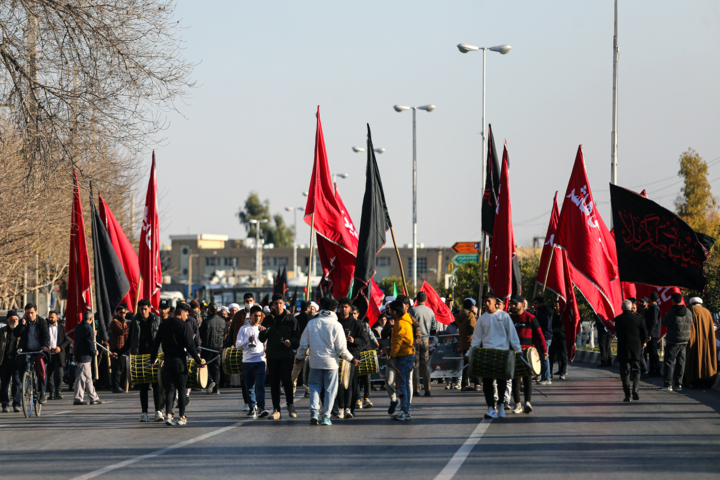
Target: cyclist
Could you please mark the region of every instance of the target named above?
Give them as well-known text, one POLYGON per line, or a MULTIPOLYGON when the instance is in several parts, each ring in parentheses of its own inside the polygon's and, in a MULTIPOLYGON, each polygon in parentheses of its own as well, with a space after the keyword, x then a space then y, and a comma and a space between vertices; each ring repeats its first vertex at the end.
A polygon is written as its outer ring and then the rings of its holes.
MULTIPOLYGON (((37 314, 37 306, 32 303, 28 303, 24 309, 25 313, 21 321, 20 329, 21 328, 19 348, 26 352, 37 351, 41 350, 48 355, 50 342, 48 321, 37 314)), ((47 376, 38 379, 40 393, 39 404, 46 404, 46 392, 47 376)), ((29 360, 27 355, 20 355, 17 360, 18 373, 25 372, 27 361, 34 361, 34 357, 29 360)))
POLYGON ((13 408, 14 412, 20 412, 22 391, 20 378, 16 363, 18 346, 20 339, 19 334, 22 332, 17 328, 19 323, 19 317, 15 310, 10 310, 7 314, 6 319, 7 325, 0 329, 0 401, 2 404, 2 413, 10 412, 9 407, 8 388, 12 380, 12 386, 13 408))

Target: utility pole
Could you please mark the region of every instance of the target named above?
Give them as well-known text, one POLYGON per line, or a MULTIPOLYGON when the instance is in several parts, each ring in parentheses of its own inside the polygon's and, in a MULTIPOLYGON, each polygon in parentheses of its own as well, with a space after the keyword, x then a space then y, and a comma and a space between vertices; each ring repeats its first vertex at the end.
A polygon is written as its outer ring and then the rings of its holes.
POLYGON ((618 0, 614 1, 614 27, 613 50, 613 89, 612 102, 613 100, 612 111, 611 156, 611 180, 612 184, 617 184, 617 169, 618 165, 617 156, 618 147, 617 134, 617 90, 618 82, 617 77, 619 52, 618 43, 618 0))

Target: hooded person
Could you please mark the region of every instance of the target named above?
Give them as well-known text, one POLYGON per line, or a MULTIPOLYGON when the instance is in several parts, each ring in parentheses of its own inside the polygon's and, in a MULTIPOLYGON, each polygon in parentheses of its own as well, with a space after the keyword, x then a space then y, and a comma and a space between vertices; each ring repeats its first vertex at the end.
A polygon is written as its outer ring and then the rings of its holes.
POLYGON ((690 335, 693 322, 693 313, 682 304, 683 298, 680 293, 674 293, 671 297, 673 305, 662 320, 662 325, 667 328, 665 339, 666 343, 664 362, 664 385, 661 389, 665 391, 681 391, 685 367, 686 353, 687 346, 690 339, 690 335))
POLYGON ((717 349, 715 339, 714 323, 710 311, 703 307, 703 300, 698 297, 694 297, 689 300, 690 309, 693 315, 693 319, 686 354, 686 361, 683 380, 686 385, 709 386, 704 384, 712 382, 714 377, 717 373, 717 349))

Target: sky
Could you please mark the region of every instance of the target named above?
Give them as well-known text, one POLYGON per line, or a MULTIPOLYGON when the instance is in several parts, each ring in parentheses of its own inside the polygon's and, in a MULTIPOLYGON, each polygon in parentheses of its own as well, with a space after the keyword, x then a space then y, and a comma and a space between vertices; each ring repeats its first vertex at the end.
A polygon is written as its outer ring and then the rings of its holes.
MULTIPOLYGON (((282 213, 292 226, 293 214, 284 207, 304 207, 313 164, 316 108, 319 104, 331 173, 349 173, 348 179, 338 179, 338 189, 358 229, 360 223, 366 156, 352 151, 351 146, 364 146, 367 122, 371 127, 375 146, 387 149, 377 158, 398 243, 412 243, 412 112, 395 113, 393 105, 436 105, 434 112, 417 111, 418 242, 430 247, 480 239, 480 214, 482 154, 482 52, 459 53, 458 42, 482 46, 512 45, 507 56, 488 51, 486 71, 486 119, 492 125, 500 154, 505 140, 510 157, 510 189, 516 244, 528 247, 535 236, 544 237, 555 190, 563 197, 578 147, 582 144, 591 188, 605 223, 610 224, 609 194, 612 117, 613 1, 494 2, 478 1, 257 2, 180 0, 176 15, 183 27, 184 57, 197 65, 191 76, 197 83, 180 114, 170 113, 164 143, 156 147, 162 242, 168 242, 170 235, 209 233, 246 238, 236 214, 252 190, 269 201, 272 213, 282 213)), ((682 184, 677 176, 679 155, 691 147, 710 163, 710 179, 716 195, 720 185, 720 2, 619 1, 618 184, 639 191, 646 187, 650 198, 671 209, 682 184)), ((298 214, 298 243, 308 244, 310 231, 298 214)))

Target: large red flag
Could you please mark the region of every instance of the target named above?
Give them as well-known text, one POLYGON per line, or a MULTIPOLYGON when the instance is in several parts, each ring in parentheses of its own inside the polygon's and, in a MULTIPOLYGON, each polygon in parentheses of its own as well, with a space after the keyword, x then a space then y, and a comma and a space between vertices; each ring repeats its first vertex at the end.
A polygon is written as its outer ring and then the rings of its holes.
POLYGON ((567 258, 572 267, 573 281, 595 312, 603 321, 610 330, 614 331, 613 318, 619 313, 622 297, 617 265, 617 258, 614 241, 597 210, 588 181, 581 146, 577 154, 560 215, 555 243, 567 252, 567 258))
POLYGON ((314 165, 311 179, 304 219, 307 224, 314 227, 318 242, 318 252, 326 281, 330 284, 331 293, 336 298, 348 296, 354 274, 358 244, 358 234, 350 217, 339 195, 333 188, 326 152, 320 116, 318 106, 314 165))
POLYGON ((427 296, 426 306, 434 312, 436 320, 441 323, 448 325, 454 321, 454 317, 451 311, 433 288, 427 281, 424 281, 419 291, 425 292, 427 296))
POLYGON ((134 311, 138 292, 139 282, 139 268, 138 257, 132 245, 123 231, 111 210, 99 192, 99 213, 101 220, 107 231, 119 260, 130 284, 130 288, 126 296, 122 301, 131 311, 134 311))
POLYGON ((91 300, 91 279, 90 266, 79 187, 76 174, 74 170, 73 207, 71 220, 70 247, 68 273, 67 301, 66 312, 66 332, 74 337, 73 331, 82 320, 83 312, 92 309, 91 300))
POLYGON ((575 356, 576 340, 577 335, 580 331, 581 325, 581 319, 574 289, 573 277, 573 273, 565 251, 559 249, 555 252, 558 256, 558 262, 562 264, 564 295, 559 295, 561 311, 561 318, 564 326, 567 352, 569 360, 572 362, 575 356))
POLYGON ((158 313, 162 283, 162 273, 160 256, 159 226, 155 155, 153 150, 151 171, 146 198, 143 223, 140 237, 139 256, 139 266, 141 279, 140 298, 150 300, 153 312, 158 313))
POLYGON ((373 278, 371 278, 371 288, 370 297, 368 303, 368 308, 366 315, 369 324, 372 328, 377 321, 380 315, 380 309, 384 296, 382 291, 377 284, 373 278))
POLYGON ((495 296, 504 299, 508 298, 512 293, 513 269, 513 260, 516 254, 515 248, 509 187, 509 176, 507 152, 507 147, 505 146, 503 156, 501 171, 499 196, 494 225, 493 238, 490 255, 488 271, 488 281, 494 292, 495 296))
POLYGON ((563 266, 561 262, 562 258, 558 259, 561 254, 559 249, 554 246, 556 233, 559 220, 559 210, 557 202, 557 191, 553 201, 553 206, 544 244, 540 259, 536 281, 538 284, 543 285, 552 291, 557 295, 564 295, 564 286, 560 283, 563 279, 563 266))

